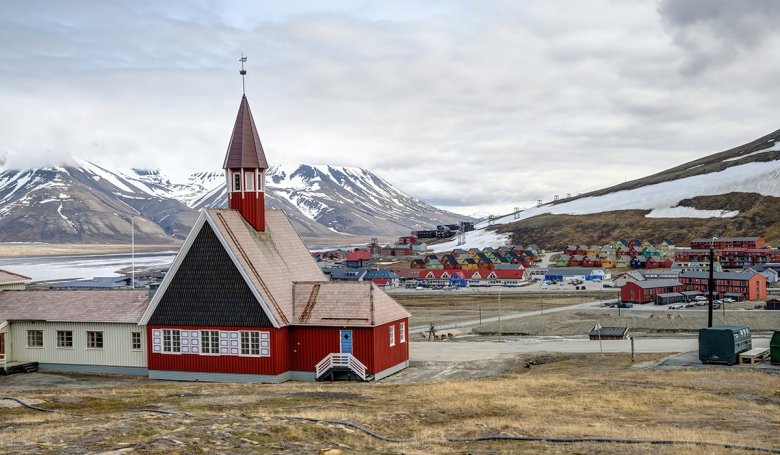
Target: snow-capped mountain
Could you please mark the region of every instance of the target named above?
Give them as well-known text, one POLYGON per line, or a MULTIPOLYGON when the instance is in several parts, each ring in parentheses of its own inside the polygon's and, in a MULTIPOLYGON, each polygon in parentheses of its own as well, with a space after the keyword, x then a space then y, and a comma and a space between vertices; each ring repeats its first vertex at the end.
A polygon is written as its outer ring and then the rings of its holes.
MULTIPOLYGON (((553 247, 569 243, 599 243, 605 240, 612 241, 618 238, 638 238, 667 239, 684 245, 694 237, 723 236, 763 236, 768 240, 780 240, 780 218, 774 215, 780 202, 780 130, 746 144, 702 158, 647 177, 578 196, 542 205, 477 224, 477 231, 467 233, 466 246, 493 245, 509 242, 521 243, 525 241, 553 247)), ((445 250, 454 246, 450 242, 436 247, 445 250)))
MULTIPOLYGON (((78 165, 14 171, 10 169, 0 173, 0 241, 91 242, 124 242, 130 237, 131 215, 136 223, 136 241, 140 243, 161 243, 185 237, 201 208, 226 206, 225 179, 223 171, 194 172, 185 182, 174 182, 159 171, 134 169, 123 172, 108 169, 88 161, 78 161, 78 165)), ((318 165, 279 165, 268 170, 266 178, 266 207, 284 210, 302 237, 311 238, 342 235, 391 236, 406 234, 411 230, 426 229, 437 224, 456 222, 468 218, 437 209, 404 193, 373 173, 364 169, 318 165)))

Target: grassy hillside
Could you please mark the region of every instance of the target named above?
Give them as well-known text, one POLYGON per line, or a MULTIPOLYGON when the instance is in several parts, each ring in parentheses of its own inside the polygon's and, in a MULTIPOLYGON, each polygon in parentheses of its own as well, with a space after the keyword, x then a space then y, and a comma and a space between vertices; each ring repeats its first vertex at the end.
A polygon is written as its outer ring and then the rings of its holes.
POLYGON ((686 246, 692 239, 703 237, 762 236, 771 246, 780 243, 780 198, 762 196, 754 193, 730 193, 724 195, 702 196, 682 201, 679 205, 704 210, 739 210, 739 215, 733 218, 645 218, 648 211, 638 210, 615 211, 584 215, 558 215, 546 214, 500 226, 498 232, 511 234, 513 244, 535 243, 546 249, 558 249, 570 244, 609 244, 619 238, 665 240, 680 246, 686 246))

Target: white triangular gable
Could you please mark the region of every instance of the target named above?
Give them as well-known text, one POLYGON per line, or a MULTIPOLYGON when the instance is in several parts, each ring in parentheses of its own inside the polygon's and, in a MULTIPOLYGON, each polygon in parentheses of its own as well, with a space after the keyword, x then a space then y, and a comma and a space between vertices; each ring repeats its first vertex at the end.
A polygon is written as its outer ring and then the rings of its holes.
POLYGON ((495 272, 491 272, 488 276, 487 279, 497 279, 497 276, 495 272))
POLYGON ((211 228, 217 237, 251 291, 275 328, 281 327, 274 314, 272 313, 253 283, 248 276, 224 238, 213 220, 205 209, 202 209, 200 214, 160 285, 158 291, 156 292, 139 323, 139 325, 146 325, 150 319, 168 287, 173 280, 178 270, 204 224, 208 222, 211 228))

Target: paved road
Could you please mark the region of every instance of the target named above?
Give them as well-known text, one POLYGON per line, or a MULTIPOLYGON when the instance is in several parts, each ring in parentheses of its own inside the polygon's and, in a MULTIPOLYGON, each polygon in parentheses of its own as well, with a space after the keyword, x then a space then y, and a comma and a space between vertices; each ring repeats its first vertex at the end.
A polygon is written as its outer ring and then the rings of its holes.
MULTIPOLYGON (((544 338, 513 338, 500 343, 496 341, 474 342, 453 342, 449 341, 439 342, 411 342, 410 347, 410 360, 415 361, 471 361, 492 359, 515 354, 546 352, 569 353, 600 353, 599 342, 581 338, 560 338, 546 337, 544 338)), ((698 350, 698 340, 694 338, 637 338, 635 342, 635 353, 678 353, 698 350)), ((630 353, 631 345, 630 340, 611 340, 601 342, 604 353, 630 353)), ((769 338, 753 338, 753 348, 769 348, 769 338)))
MULTIPOLYGON (((613 299, 599 301, 591 301, 579 304, 530 311, 510 313, 501 315, 501 320, 504 321, 526 317, 572 310, 588 308, 594 309, 598 309, 603 302, 615 300, 613 299)), ((498 322, 499 316, 485 318, 465 321, 441 325, 435 325, 436 331, 441 331, 454 328, 464 328, 476 326, 482 324, 494 322, 498 322)), ((418 326, 410 327, 409 333, 427 333, 429 329, 429 325, 418 326)))

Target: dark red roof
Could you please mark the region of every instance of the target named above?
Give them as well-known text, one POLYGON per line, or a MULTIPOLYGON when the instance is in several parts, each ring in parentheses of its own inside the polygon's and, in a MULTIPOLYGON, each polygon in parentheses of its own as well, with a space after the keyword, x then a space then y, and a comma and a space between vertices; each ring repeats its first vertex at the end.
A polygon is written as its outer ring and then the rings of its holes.
POLYGON ((223 169, 236 168, 252 168, 267 169, 268 165, 264 153, 246 96, 243 96, 241 102, 225 159, 223 169))
POLYGON ((358 251, 349 252, 347 255, 347 261, 367 260, 371 260, 372 256, 370 252, 365 250, 356 250, 358 251))

